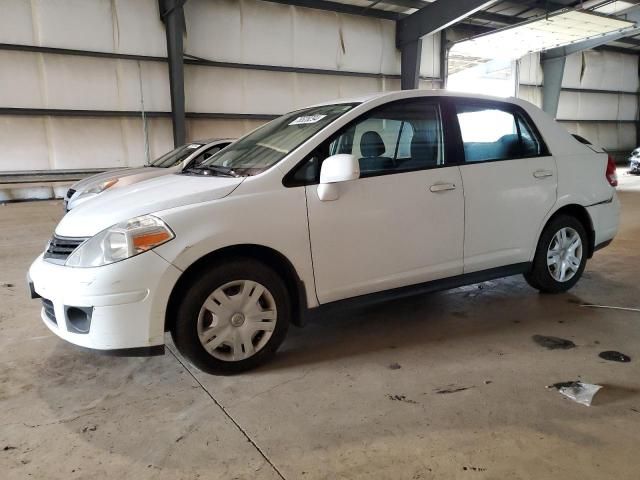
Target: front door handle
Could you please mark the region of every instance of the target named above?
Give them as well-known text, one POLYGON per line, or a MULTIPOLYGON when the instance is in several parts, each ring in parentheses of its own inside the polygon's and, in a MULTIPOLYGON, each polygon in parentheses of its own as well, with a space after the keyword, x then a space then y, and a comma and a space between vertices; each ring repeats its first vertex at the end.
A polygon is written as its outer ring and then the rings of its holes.
POLYGON ((540 179, 553 176, 553 172, 550 170, 538 170, 534 172, 533 171, 533 176, 536 178, 540 179))
POLYGON ((435 193, 440 192, 452 190, 455 190, 456 186, 452 183, 438 183, 431 185, 430 190, 430 191, 435 193))

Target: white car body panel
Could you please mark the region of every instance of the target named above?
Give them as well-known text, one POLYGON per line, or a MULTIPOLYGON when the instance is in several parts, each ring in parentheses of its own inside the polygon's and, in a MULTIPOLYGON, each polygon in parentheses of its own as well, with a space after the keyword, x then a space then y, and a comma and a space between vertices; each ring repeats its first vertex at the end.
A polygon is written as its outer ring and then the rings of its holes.
POLYGON ((607 156, 577 142, 570 134, 533 105, 514 99, 498 99, 438 91, 402 91, 371 96, 326 127, 286 155, 280 162, 260 174, 245 178, 181 175, 167 175, 106 192, 67 214, 56 228, 56 235, 68 237, 89 237, 115 224, 139 215, 152 214, 163 220, 175 234, 174 239, 148 252, 104 267, 74 268, 53 264, 38 256, 29 271, 36 292, 53 302, 57 314, 64 318, 64 305, 94 306, 96 327, 87 335, 72 334, 42 317, 52 331, 71 342, 90 348, 109 349, 162 345, 168 296, 183 272, 210 253, 238 245, 255 245, 272 249, 288 260, 305 288, 307 306, 311 308, 336 300, 532 260, 540 233, 551 216, 566 204, 585 207, 591 218, 596 246, 613 238, 617 230, 619 204, 614 190, 605 179, 607 156), (338 184, 338 199, 320 202, 315 185, 288 188, 283 185, 283 177, 320 144, 352 120, 371 109, 394 100, 432 96, 478 98, 517 104, 530 115, 553 156, 452 166, 358 179, 338 184), (434 194, 428 188, 439 181, 455 184, 457 189, 434 194), (535 170, 551 170, 552 175, 541 180, 533 177, 535 170))
POLYGON ((554 158, 550 156, 471 164, 460 166, 465 199, 464 262, 464 272, 468 273, 504 265, 528 262, 537 243, 539 225, 556 203, 557 179, 557 171, 554 158), (537 170, 551 173, 549 177, 537 178, 533 175, 537 170))
POLYGON ((83 179, 73 184, 70 188, 76 192, 70 197, 65 196, 64 200, 65 206, 65 210, 71 210, 109 191, 116 191, 121 188, 127 187, 133 184, 161 176, 180 172, 195 158, 203 152, 219 145, 225 145, 231 143, 233 139, 217 139, 204 142, 201 147, 194 149, 191 154, 177 165, 170 167, 160 167, 148 166, 133 168, 124 168, 106 171, 83 179), (117 179, 117 182, 106 190, 99 193, 88 193, 87 190, 104 182, 113 179, 117 179))
POLYGON ((161 211, 155 214, 168 224, 179 238, 184 238, 179 242, 169 242, 155 249, 157 253, 183 271, 204 256, 228 246, 239 245, 257 245, 273 249, 283 255, 294 267, 300 279, 306 287, 307 302, 309 306, 317 306, 308 230, 305 195, 303 188, 283 188, 280 177, 257 176, 249 177, 228 197, 218 200, 161 211))
POLYGON ((91 236, 125 219, 185 205, 191 205, 223 198, 231 193, 245 179, 229 177, 210 177, 174 174, 160 177, 149 181, 141 182, 119 190, 107 191, 88 203, 72 210, 64 216, 56 228, 55 233, 65 237, 84 237, 91 236))
POLYGON ((70 268, 48 262, 39 257, 31 266, 30 275, 34 282, 35 291, 44 298, 50 299, 53 303, 57 320, 57 325, 47 318, 43 311, 41 316, 45 325, 57 335, 70 342, 83 347, 101 350, 108 350, 155 346, 164 344, 164 320, 166 301, 181 272, 152 251, 126 260, 97 268, 70 268), (64 307, 69 305, 79 307, 94 307, 89 334, 74 333, 65 323, 64 307))
POLYGON ((459 167, 450 167, 363 178, 339 184, 339 198, 334 201, 320 201, 316 185, 306 187, 311 244, 318 299, 323 303, 461 274, 463 270, 464 200, 459 167), (457 189, 432 193, 430 185, 453 184, 457 189))

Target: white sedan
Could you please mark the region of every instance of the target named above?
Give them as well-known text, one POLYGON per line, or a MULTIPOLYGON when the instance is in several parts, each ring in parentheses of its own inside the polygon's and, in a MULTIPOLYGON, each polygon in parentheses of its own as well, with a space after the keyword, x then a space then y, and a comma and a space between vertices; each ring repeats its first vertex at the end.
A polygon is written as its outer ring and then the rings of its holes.
POLYGON ((285 338, 289 324, 302 325, 307 317, 337 308, 452 287, 522 273, 531 286, 546 293, 561 293, 575 286, 592 254, 612 241, 618 229, 619 214, 614 163, 602 150, 579 142, 550 117, 526 101, 413 90, 331 102, 288 113, 255 130, 196 167, 106 193, 62 218, 45 252, 36 259, 30 269, 32 295, 43 299, 42 320, 57 336, 83 347, 132 353, 162 353, 166 331, 170 331, 178 349, 197 367, 212 373, 231 373, 253 368, 270 358, 285 338))
POLYGON ((129 185, 160 176, 178 172, 184 168, 192 162, 202 161, 232 143, 233 139, 211 139, 207 140, 196 141, 178 147, 166 153, 143 167, 111 170, 87 177, 77 182, 70 187, 64 198, 65 211, 70 210, 111 188, 121 188, 129 185))

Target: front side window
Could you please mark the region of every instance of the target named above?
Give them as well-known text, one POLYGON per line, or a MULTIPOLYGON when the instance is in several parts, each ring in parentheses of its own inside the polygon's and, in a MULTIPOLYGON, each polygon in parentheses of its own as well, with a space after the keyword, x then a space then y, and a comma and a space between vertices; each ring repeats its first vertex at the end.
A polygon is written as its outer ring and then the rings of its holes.
POLYGON ((422 169, 441 165, 444 159, 441 123, 439 109, 437 105, 413 101, 390 104, 375 110, 356 122, 331 141, 328 154, 350 154, 358 158, 362 177, 422 169))
MULTIPOLYGON (((285 114, 255 130, 199 164, 196 170, 211 172, 218 174, 236 176, 246 176, 258 174, 274 165, 318 132, 353 108, 356 104, 337 104, 309 108, 285 114)), ((188 173, 198 173, 190 168, 188 173)))
POLYGON ((294 171, 291 179, 293 185, 318 183, 321 163, 326 157, 337 154, 351 154, 358 159, 361 177, 404 172, 436 167, 444 163, 444 150, 440 110, 437 104, 416 100, 391 103, 364 114, 314 151, 306 161, 294 171))
POLYGON ((491 106, 471 105, 458 105, 457 110, 457 115, 464 147, 465 159, 467 163, 520 158, 538 156, 542 154, 542 143, 527 123, 521 116, 506 109, 491 106))

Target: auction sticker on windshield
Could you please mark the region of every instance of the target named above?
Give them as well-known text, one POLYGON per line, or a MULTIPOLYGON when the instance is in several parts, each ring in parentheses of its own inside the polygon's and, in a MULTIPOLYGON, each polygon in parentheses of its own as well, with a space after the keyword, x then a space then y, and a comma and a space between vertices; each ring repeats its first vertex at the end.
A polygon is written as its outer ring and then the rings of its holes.
POLYGON ((326 117, 326 115, 322 114, 315 114, 317 115, 303 116, 299 117, 290 123, 288 124, 291 125, 310 124, 315 123, 326 117))

